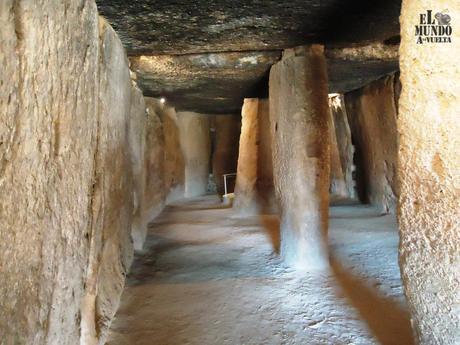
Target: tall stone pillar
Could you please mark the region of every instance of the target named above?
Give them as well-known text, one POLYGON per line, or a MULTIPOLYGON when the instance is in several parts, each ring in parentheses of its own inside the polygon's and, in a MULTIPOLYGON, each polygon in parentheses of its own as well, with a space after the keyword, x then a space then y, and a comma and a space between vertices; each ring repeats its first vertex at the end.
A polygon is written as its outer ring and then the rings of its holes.
POLYGON ((329 128, 328 85, 325 59, 322 46, 315 45, 286 50, 281 61, 273 66, 270 73, 269 91, 270 97, 270 120, 272 128, 272 138, 274 181, 281 217, 281 253, 285 261, 292 266, 304 270, 322 269, 328 267, 327 240, 330 166, 329 159, 329 128))
POLYGON ((239 151, 237 171, 237 176, 235 190, 235 196, 233 208, 240 214, 253 214, 257 212, 257 184, 258 136, 258 112, 259 100, 255 98, 253 99, 245 99, 242 110, 242 123, 239 146, 239 151))
POLYGON ((348 192, 345 177, 340 158, 340 153, 339 148, 338 139, 336 135, 335 126, 332 110, 328 113, 330 113, 330 122, 331 126, 329 131, 330 137, 330 191, 331 199, 335 198, 340 199, 348 197, 348 192))
POLYGON ((337 141, 337 146, 339 153, 340 162, 347 192, 347 197, 352 199, 356 197, 355 188, 355 183, 353 179, 353 172, 355 168, 353 162, 354 149, 351 137, 351 130, 349 126, 346 110, 344 103, 344 95, 337 95, 329 98, 329 105, 333 120, 333 129, 335 132, 335 137, 337 141))
POLYGON ((460 99, 460 66, 457 61, 460 54, 460 1, 432 0, 413 1, 405 0, 402 5, 401 24, 401 44, 400 57, 402 90, 398 122, 399 140, 399 162, 398 171, 400 186, 399 210, 400 244, 400 262, 406 297, 410 308, 414 330, 419 344, 460 344, 460 338, 460 174, 460 123, 459 119, 460 99), (451 19, 450 25, 452 32, 451 42, 416 44, 419 37, 414 35, 416 25, 420 25, 421 18, 428 19, 427 10, 432 10, 433 21, 436 13, 444 11, 451 19))
POLYGON ((181 112, 177 114, 179 126, 180 139, 180 143, 185 162, 185 197, 193 197, 206 194, 210 170, 210 135, 209 116, 190 112, 181 112))
POLYGON ((257 184, 258 204, 262 213, 271 213, 276 212, 275 200, 274 195, 273 174, 272 153, 270 128, 269 107, 269 99, 259 99, 258 106, 258 143, 257 166, 257 184))

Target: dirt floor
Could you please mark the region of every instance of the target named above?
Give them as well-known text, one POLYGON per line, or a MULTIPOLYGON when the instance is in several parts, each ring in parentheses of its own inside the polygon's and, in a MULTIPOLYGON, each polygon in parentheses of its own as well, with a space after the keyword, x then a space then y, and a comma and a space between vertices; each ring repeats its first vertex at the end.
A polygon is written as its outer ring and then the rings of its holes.
POLYGON ((409 318, 404 301, 397 259, 398 236, 394 216, 381 216, 375 209, 365 206, 333 206, 330 210, 330 231, 331 271, 301 276, 283 266, 276 254, 279 243, 277 217, 263 216, 240 220, 234 216, 231 209, 222 209, 216 197, 203 197, 168 206, 162 214, 151 226, 144 253, 136 256, 108 341, 110 345, 189 345, 328 344, 382 344, 413 345, 409 318))

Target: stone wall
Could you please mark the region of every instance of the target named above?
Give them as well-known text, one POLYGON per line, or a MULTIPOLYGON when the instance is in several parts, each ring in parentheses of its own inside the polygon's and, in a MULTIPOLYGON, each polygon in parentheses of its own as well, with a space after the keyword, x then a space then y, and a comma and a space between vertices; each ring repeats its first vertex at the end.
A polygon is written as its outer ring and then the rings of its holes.
POLYGON ((460 106, 460 66, 457 58, 460 54, 460 3, 456 1, 437 1, 433 0, 415 1, 404 0, 401 18, 402 34, 400 57, 402 90, 398 123, 399 139, 399 154, 398 177, 400 181, 400 194, 398 216, 400 231, 400 264, 406 295, 412 318, 412 323, 419 345, 454 345, 460 342, 460 185, 460 134, 459 110, 460 106), (420 14, 424 14, 430 8, 434 13, 447 9, 452 19, 452 43, 432 44, 417 44, 417 39, 414 35, 414 24, 420 22, 420 14))
POLYGON ((361 201, 375 205, 381 209, 382 213, 394 212, 398 193, 396 174, 397 154, 397 130, 396 126, 397 116, 397 100, 395 96, 395 76, 391 75, 376 81, 358 90, 345 94, 345 103, 355 149, 356 183, 358 195, 361 201))
POLYGON ((144 202, 145 181, 146 175, 144 157, 146 131, 145 133, 147 113, 145 101, 141 91, 134 84, 131 93, 131 102, 129 122, 129 129, 128 134, 130 153, 131 164, 133 172, 133 198, 134 204, 132 226, 132 235, 134 248, 141 251, 146 236, 147 228, 147 224, 144 207, 144 202))
POLYGON ((177 114, 174 108, 157 103, 156 111, 162 121, 164 138, 164 185, 167 203, 183 198, 185 190, 185 165, 184 156, 181 147, 180 137, 177 114))
POLYGON ((156 110, 160 103, 156 99, 145 97, 148 115, 146 121, 146 147, 144 160, 146 175, 144 195, 144 202, 145 218, 147 223, 153 220, 162 210, 164 206, 167 191, 165 188, 165 174, 164 170, 165 164, 165 137, 163 131, 163 124, 156 110))
POLYGON ((190 112, 178 112, 177 116, 180 138, 180 145, 184 159, 185 167, 185 197, 192 197, 206 194, 209 176, 211 170, 210 163, 210 143, 210 127, 209 116, 190 112))
MULTIPOLYGON (((213 167, 213 175, 215 179, 218 194, 223 195, 224 193, 224 187, 223 174, 236 173, 237 168, 238 154, 239 140, 241 129, 241 117, 236 115, 214 115, 215 140, 215 144, 212 161, 213 167)), ((229 192, 234 192, 235 179, 233 177, 228 179, 228 183, 227 184, 229 192)))
POLYGON ((272 138, 274 183, 281 216, 281 255, 288 264, 300 270, 315 270, 328 268, 327 239, 329 196, 329 171, 330 167, 329 144, 329 129, 330 117, 328 103, 328 90, 326 66, 322 47, 315 45, 286 50, 281 61, 271 68, 269 84, 270 118, 272 138))
POLYGON ((143 137, 137 137, 142 131, 145 114, 140 93, 132 84, 125 51, 113 30, 99 17, 94 1, 77 2, 68 0, 59 2, 44 0, 21 2, 7 0, 0 2, 0 59, 3 63, 0 78, 0 257, 0 319, 1 341, 10 344, 103 344, 105 333, 116 310, 133 252, 131 233, 135 213, 134 194, 136 190, 137 208, 142 201, 140 194, 142 179, 143 137))

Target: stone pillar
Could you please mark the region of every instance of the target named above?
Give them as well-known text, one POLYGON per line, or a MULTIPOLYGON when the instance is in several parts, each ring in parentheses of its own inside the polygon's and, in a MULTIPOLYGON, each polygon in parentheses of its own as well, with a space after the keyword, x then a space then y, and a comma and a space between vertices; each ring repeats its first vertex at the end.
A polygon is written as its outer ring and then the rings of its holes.
POLYGON ((185 162, 185 197, 193 197, 206 194, 210 170, 210 135, 209 116, 190 112, 182 112, 177 113, 178 117, 180 137, 180 143, 185 162))
POLYGON ((145 182, 145 176, 144 161, 146 117, 146 107, 144 98, 140 89, 133 85, 131 93, 131 101, 129 131, 128 133, 133 183, 133 209, 132 228, 131 233, 135 250, 142 250, 143 244, 145 240, 147 232, 147 222, 145 218, 144 202, 145 182))
POLYGON ((394 213, 396 204, 397 194, 396 172, 397 158, 397 102, 395 96, 395 75, 390 75, 375 81, 360 89, 345 94, 345 103, 356 150, 356 181, 358 193, 361 201, 379 207, 382 213, 394 213))
MULTIPOLYGON (((238 153, 238 146, 241 128, 241 117, 234 115, 215 115, 215 132, 216 134, 215 149, 213 156, 213 173, 217 187, 217 191, 220 195, 224 195, 224 189, 223 174, 235 173, 237 169, 238 153)), ((230 179, 228 182, 229 191, 234 192, 235 179, 230 179)))
POLYGON ((276 211, 276 205, 274 193, 273 175, 272 152, 269 110, 269 103, 268 99, 259 99, 258 106, 258 142, 257 165, 257 185, 258 203, 261 209, 262 213, 272 213, 276 211))
POLYGON ((459 1, 437 0, 410 1, 403 0, 401 23, 402 40, 400 54, 402 91, 399 107, 398 129, 399 133, 399 157, 398 174, 400 186, 399 210, 398 214, 400 230, 400 262, 405 291, 412 317, 412 323, 419 344, 458 344, 460 340, 460 185, 460 123, 459 119, 460 99, 460 67, 457 60, 460 55, 460 5, 459 1), (433 15, 446 9, 451 19, 452 34, 450 43, 433 43, 417 44, 418 37, 414 36, 415 25, 420 25, 420 15, 433 9, 433 15))
POLYGON ((163 128, 160 117, 158 115, 156 110, 160 102, 152 98, 145 98, 148 114, 146 121, 146 134, 144 164, 145 176, 144 205, 146 222, 147 224, 155 218, 163 210, 165 199, 164 176, 164 139, 163 128))
POLYGON ((355 183, 353 178, 354 164, 353 162, 354 148, 352 144, 351 132, 348 121, 344 101, 344 95, 337 95, 329 98, 329 105, 331 112, 337 145, 343 177, 344 178, 347 192, 347 197, 352 199, 356 197, 355 187, 355 183))
POLYGON ((327 240, 329 192, 329 132, 328 85, 325 59, 322 46, 314 45, 285 50, 281 61, 274 65, 270 72, 269 92, 270 96, 270 117, 272 129, 272 138, 274 181, 281 217, 281 253, 285 261, 298 269, 307 270, 322 269, 328 267, 327 240))
POLYGON ((239 147, 239 151, 236 183, 235 190, 235 197, 233 207, 238 214, 253 214, 257 213, 257 196, 256 185, 257 181, 258 133, 258 113, 259 99, 245 99, 242 110, 242 123, 239 147))
POLYGON ((330 117, 330 121, 331 127, 329 132, 330 136, 330 191, 331 199, 342 199, 347 197, 348 193, 344 174, 341 163, 337 136, 336 136, 334 120, 332 113, 332 111, 329 111, 330 117))
POLYGON ((162 105, 158 105, 156 110, 162 121, 164 137, 164 184, 166 200, 166 203, 174 202, 184 197, 185 175, 185 164, 180 142, 180 137, 177 114, 174 108, 162 105))

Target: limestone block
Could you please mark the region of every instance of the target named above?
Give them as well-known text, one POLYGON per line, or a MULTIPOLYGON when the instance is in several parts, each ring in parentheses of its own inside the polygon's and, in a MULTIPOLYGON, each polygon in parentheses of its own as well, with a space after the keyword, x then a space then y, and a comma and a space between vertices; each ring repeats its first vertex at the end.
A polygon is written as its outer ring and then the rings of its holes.
POLYGON ((331 127, 329 132, 330 138, 330 186, 329 188, 332 199, 336 198, 340 199, 348 197, 348 192, 344 173, 341 162, 340 157, 339 147, 335 129, 334 118, 330 110, 330 123, 331 127))
POLYGON ((356 183, 359 196, 362 202, 370 203, 379 207, 383 213, 394 212, 398 192, 396 175, 397 155, 397 105, 395 101, 395 76, 391 75, 376 81, 358 90, 345 94, 345 103, 356 151, 356 183))
POLYGON ((72 1, 55 2, 46 0, 22 1, 0 1, 0 59, 1 63, 0 84, 0 328, 0 341, 9 344, 78 344, 80 340, 79 316, 92 233, 89 229, 94 177, 97 135, 99 38, 97 10, 94 2, 89 1, 84 4, 72 1))
POLYGON ((329 124, 328 91, 326 67, 322 46, 313 46, 285 50, 282 60, 273 66, 270 72, 269 90, 274 176, 274 183, 281 214, 281 254, 288 264, 302 270, 311 270, 322 269, 328 266, 327 241, 329 190, 329 124))
MULTIPOLYGON (((353 173, 355 169, 353 161, 354 149, 352 142, 351 131, 349 126, 348 119, 344 102, 344 95, 338 95, 329 98, 329 105, 332 116, 332 122, 335 132, 335 141, 336 139, 340 163, 346 190, 346 197, 353 199, 356 197, 355 184, 353 177, 353 173)), ((332 147, 331 149, 331 157, 332 155, 332 147)), ((331 159, 331 165, 332 163, 332 157, 331 159)))
POLYGON ((255 98, 250 99, 245 99, 242 110, 242 124, 239 145, 239 151, 237 173, 235 189, 235 196, 233 204, 234 210, 240 214, 255 214, 258 212, 257 201, 257 173, 258 151, 258 116, 259 100, 255 98))
POLYGON ((89 345, 96 344, 104 344, 106 332, 117 309, 125 278, 133 257, 133 249, 131 236, 134 207, 134 195, 135 185, 132 180, 136 173, 135 160, 130 134, 130 127, 134 126, 131 108, 141 101, 134 98, 126 54, 119 39, 111 27, 101 18, 99 31, 100 37, 100 72, 98 127, 97 151, 94 158, 96 165, 93 180, 93 198, 91 206, 92 214, 89 231, 90 235, 88 243, 90 250, 85 286, 86 292, 82 305, 81 318, 81 344, 89 345))
POLYGON ((400 263, 405 292, 412 316, 412 323, 419 345, 452 345, 460 343, 460 186, 460 123, 459 119, 460 99, 460 66, 457 58, 460 54, 460 5, 459 1, 435 0, 412 1, 404 0, 401 16, 402 36, 400 56, 402 90, 399 107, 398 129, 399 133, 399 154, 398 177, 400 181, 400 193, 398 214, 400 231, 400 263), (416 44, 417 39, 414 35, 414 26, 420 24, 420 15, 431 9, 435 13, 446 10, 452 19, 452 43, 432 44, 416 44))
POLYGON ((146 123, 146 137, 144 163, 145 175, 144 200, 145 218, 147 223, 153 220, 162 210, 164 206, 166 194, 164 180, 164 139, 163 128, 160 117, 156 114, 156 109, 158 101, 154 99, 145 97, 145 100, 148 112, 146 123))
POLYGON ((141 250, 147 233, 147 223, 143 201, 145 189, 145 166, 144 162, 145 148, 145 132, 147 115, 145 102, 142 93, 134 83, 131 89, 131 102, 129 122, 129 130, 128 134, 131 163, 133 174, 133 198, 134 204, 131 235, 132 234, 134 249, 141 250))
POLYGON ((157 113, 160 117, 162 121, 164 137, 164 179, 166 198, 167 203, 183 198, 185 191, 185 163, 184 156, 181 149, 179 128, 177 114, 174 108, 166 106, 158 105, 157 109, 157 113))
POLYGON ((177 112, 180 138, 180 145, 185 163, 185 197, 192 197, 206 194, 210 169, 210 133, 209 116, 190 112, 177 112))

